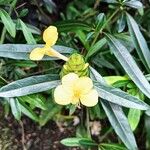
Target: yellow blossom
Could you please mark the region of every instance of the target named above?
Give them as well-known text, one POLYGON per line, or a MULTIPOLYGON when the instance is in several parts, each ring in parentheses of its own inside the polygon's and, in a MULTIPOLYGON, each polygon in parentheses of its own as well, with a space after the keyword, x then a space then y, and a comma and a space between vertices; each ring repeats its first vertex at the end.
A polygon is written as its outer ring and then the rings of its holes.
POLYGON ((62 84, 57 87, 56 88, 54 92, 54 96, 55 102, 61 105, 75 104, 73 105, 75 105, 80 103, 88 107, 90 107, 95 106, 98 102, 98 94, 96 90, 94 89, 93 88, 93 84, 92 80, 88 77, 80 77, 76 74, 74 73, 70 73, 66 75, 62 78, 62 84))
POLYGON ((56 42, 58 38, 58 34, 57 29, 55 26, 50 26, 44 31, 43 35, 43 39, 45 43, 45 46, 43 48, 39 48, 39 47, 32 50, 30 54, 30 59, 33 60, 41 60, 44 56, 45 55, 51 56, 53 57, 57 57, 66 61, 69 59, 52 48, 52 47, 56 42))

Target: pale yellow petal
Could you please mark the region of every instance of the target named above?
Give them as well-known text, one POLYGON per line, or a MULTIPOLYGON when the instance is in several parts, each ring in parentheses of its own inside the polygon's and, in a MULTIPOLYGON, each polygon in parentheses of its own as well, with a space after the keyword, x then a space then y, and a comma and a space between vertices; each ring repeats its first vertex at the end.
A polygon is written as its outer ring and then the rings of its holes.
POLYGON ((67 57, 61 54, 55 50, 51 48, 50 48, 48 49, 47 49, 45 54, 52 57, 56 57, 61 59, 65 61, 69 60, 68 59, 67 57))
POLYGON ((91 79, 88 77, 80 77, 76 82, 74 88, 74 90, 76 90, 80 92, 81 94, 85 94, 89 92, 93 87, 93 83, 91 79))
POLYGON ((73 97, 71 101, 72 104, 75 105, 79 103, 80 102, 78 97, 73 97))
POLYGON ((95 106, 98 102, 98 94, 96 90, 94 89, 92 89, 89 93, 81 96, 80 99, 81 103, 86 106, 89 107, 95 106))
POLYGON ((55 26, 50 26, 44 31, 43 36, 43 40, 45 41, 46 45, 53 46, 56 42, 58 38, 58 34, 57 29, 55 26))
POLYGON ((41 60, 43 57, 45 53, 45 49, 43 48, 36 48, 32 50, 29 57, 30 57, 31 60, 41 60))
POLYGON ((70 73, 66 75, 62 78, 62 83, 63 87, 67 90, 68 89, 69 90, 73 90, 74 86, 74 85, 79 78, 77 74, 73 73, 70 73))
POLYGON ((71 103, 72 95, 68 90, 68 92, 64 90, 63 86, 61 85, 60 85, 57 87, 56 88, 54 92, 54 99, 57 104, 63 105, 67 105, 71 103))

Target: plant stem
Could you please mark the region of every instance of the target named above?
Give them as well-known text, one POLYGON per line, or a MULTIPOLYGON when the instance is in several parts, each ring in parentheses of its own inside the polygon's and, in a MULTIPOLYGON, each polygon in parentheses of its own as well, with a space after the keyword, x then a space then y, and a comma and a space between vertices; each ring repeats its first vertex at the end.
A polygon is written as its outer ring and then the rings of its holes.
POLYGON ((89 113, 88 108, 86 108, 86 120, 87 130, 87 134, 88 138, 92 139, 91 138, 90 125, 89 113))
MULTIPOLYGON (((3 44, 5 39, 6 33, 6 29, 4 25, 2 32, 0 42, 0 44, 3 44)), ((17 0, 15 0, 11 3, 8 14, 11 15, 12 12, 14 7, 16 6, 17 0)))
MULTIPOLYGON (((90 125, 89 111, 87 107, 86 108, 86 121, 87 131, 87 135, 90 140, 91 138, 90 125)), ((88 149, 89 150, 91 150, 90 146, 88 149)))
POLYGON ((116 9, 113 13, 103 25, 100 30, 100 31, 95 34, 95 37, 91 45, 92 47, 94 45, 97 40, 97 39, 99 35, 102 31, 107 25, 111 20, 117 13, 120 9, 119 7, 118 9, 116 9))
POLYGON ((100 142, 102 142, 107 136, 107 135, 113 131, 113 128, 111 126, 108 131, 102 136, 101 135, 100 142))

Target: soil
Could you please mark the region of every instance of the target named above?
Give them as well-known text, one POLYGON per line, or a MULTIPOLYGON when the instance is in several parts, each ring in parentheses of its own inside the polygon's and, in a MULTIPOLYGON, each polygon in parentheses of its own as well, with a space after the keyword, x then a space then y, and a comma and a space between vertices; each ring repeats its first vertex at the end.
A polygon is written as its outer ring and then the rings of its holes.
MULTIPOLYGON (((63 127, 63 131, 57 126, 55 122, 51 121, 46 125, 44 127, 40 127, 37 123, 35 123, 31 120, 26 117, 22 119, 23 128, 22 127, 21 123, 17 122, 13 117, 13 116, 5 118, 3 118, 1 116, 0 127, 0 150, 81 150, 78 148, 69 148, 64 146, 59 142, 63 139, 68 137, 75 136, 75 129, 71 127, 63 127), (23 129, 24 127, 24 130, 21 129, 23 129)), ((3 113, 0 110, 1 114, 3 113)))

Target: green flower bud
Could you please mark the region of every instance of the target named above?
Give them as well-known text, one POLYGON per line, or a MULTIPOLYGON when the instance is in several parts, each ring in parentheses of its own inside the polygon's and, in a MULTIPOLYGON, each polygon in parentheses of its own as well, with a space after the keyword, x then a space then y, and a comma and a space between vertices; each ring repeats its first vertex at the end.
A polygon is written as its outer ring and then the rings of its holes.
POLYGON ((60 73, 60 75, 61 79, 64 75, 68 75, 67 74, 72 72, 78 74, 79 77, 84 76, 88 76, 89 74, 89 70, 88 68, 89 64, 87 63, 85 63, 83 56, 79 54, 75 53, 70 56, 68 61, 64 64, 62 69, 60 73))

